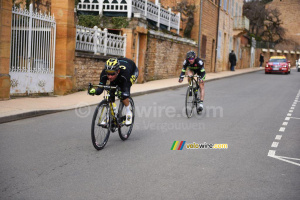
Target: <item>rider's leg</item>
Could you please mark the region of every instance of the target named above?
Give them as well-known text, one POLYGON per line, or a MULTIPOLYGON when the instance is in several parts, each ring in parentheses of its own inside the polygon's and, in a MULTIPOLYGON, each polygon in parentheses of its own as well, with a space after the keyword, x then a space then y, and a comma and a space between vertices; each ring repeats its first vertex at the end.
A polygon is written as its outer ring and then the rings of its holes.
POLYGON ((125 98, 127 99, 122 100, 123 103, 126 107, 129 106, 129 98, 125 98))
POLYGON ((201 101, 204 101, 205 90, 204 87, 204 81, 202 82, 200 82, 199 85, 201 93, 200 98, 201 101))
POLYGON ((130 109, 130 104, 129 100, 130 94, 130 87, 129 85, 125 85, 125 86, 121 88, 122 93, 121 96, 122 101, 125 106, 126 112, 126 125, 130 125, 132 122, 132 113, 130 109))

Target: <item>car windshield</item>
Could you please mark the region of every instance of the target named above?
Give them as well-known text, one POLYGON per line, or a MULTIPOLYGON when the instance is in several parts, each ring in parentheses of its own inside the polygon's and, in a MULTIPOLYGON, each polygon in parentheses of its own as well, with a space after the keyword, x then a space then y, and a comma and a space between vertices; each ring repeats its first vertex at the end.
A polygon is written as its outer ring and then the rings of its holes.
POLYGON ((286 59, 270 59, 269 62, 286 62, 286 59))

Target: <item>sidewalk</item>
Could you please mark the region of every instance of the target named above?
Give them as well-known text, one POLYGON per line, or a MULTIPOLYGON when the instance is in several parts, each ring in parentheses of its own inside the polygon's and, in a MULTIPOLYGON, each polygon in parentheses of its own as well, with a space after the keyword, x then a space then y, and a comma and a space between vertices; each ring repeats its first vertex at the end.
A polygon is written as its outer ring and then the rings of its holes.
MULTIPOLYGON (((102 100, 101 97, 88 95, 86 90, 68 95, 62 96, 40 97, 22 97, 8 100, 4 101, 0 101, 0 123, 3 123, 11 121, 18 120, 26 118, 62 111, 98 104, 102 100)), ((131 89, 131 95, 134 96, 175 88, 182 87, 187 85, 186 80, 183 84, 178 83, 178 78, 169 78, 171 79, 166 79, 147 82, 143 84, 134 84, 131 89)), ((238 69, 234 72, 230 71, 226 71, 215 73, 207 73, 206 78, 206 82, 232 76, 263 70, 265 68, 249 68, 245 69, 238 69)))

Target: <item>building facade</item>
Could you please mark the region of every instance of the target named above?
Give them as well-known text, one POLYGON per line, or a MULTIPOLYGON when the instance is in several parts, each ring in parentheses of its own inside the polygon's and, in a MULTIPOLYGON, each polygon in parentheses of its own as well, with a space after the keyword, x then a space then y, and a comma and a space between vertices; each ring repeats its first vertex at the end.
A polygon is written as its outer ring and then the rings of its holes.
POLYGON ((248 24, 248 28, 245 24, 245 19, 242 12, 243 4, 243 0, 220 0, 220 4, 218 33, 217 60, 217 71, 221 71, 228 70, 230 65, 229 62, 229 54, 233 49, 237 58, 237 68, 242 68, 241 61, 243 58, 243 52, 242 36, 249 27, 249 22, 248 24))
MULTIPOLYGON (((215 67, 216 45, 217 35, 218 13, 218 4, 219 0, 187 0, 187 4, 195 6, 194 17, 194 22, 191 33, 191 38, 199 44, 200 43, 196 52, 200 58, 204 60, 205 64, 205 68, 207 72, 215 72, 215 67)), ((182 1, 178 0, 164 0, 160 2, 162 6, 172 8, 182 1)), ((181 23, 181 28, 180 35, 183 36, 184 34, 183 32, 187 25, 187 20, 186 22, 187 16, 181 14, 182 18, 186 20, 181 23)))

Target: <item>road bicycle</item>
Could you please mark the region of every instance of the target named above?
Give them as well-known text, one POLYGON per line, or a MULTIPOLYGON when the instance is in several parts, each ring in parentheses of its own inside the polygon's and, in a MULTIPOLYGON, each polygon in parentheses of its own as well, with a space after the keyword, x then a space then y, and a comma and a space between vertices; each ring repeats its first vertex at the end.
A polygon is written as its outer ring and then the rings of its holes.
POLYGON ((135 108, 133 99, 129 96, 130 108, 132 115, 132 122, 129 126, 125 124, 126 120, 126 109, 124 104, 120 101, 118 111, 114 108, 113 104, 113 100, 111 96, 112 92, 115 92, 120 99, 120 90, 118 86, 95 85, 89 84, 89 90, 94 87, 99 87, 104 89, 104 94, 103 99, 97 106, 94 112, 92 120, 91 131, 91 137, 93 145, 95 149, 100 150, 104 148, 110 136, 110 132, 114 132, 118 129, 119 137, 124 141, 128 139, 132 131, 134 123, 135 112, 135 108))
POLYGON ((199 87, 199 83, 201 79, 201 76, 197 75, 184 75, 186 76, 181 76, 182 78, 185 77, 189 77, 190 79, 186 94, 185 105, 186 114, 189 119, 191 117, 193 113, 193 110, 196 106, 197 114, 201 114, 202 111, 199 110, 201 92, 199 87))

